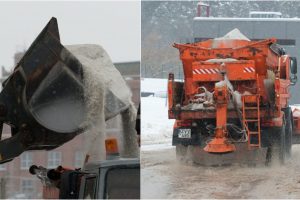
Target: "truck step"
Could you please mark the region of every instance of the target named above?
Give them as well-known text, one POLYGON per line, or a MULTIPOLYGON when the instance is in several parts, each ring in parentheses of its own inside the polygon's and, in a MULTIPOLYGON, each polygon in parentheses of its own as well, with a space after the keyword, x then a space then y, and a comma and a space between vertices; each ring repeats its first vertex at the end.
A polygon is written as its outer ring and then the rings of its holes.
POLYGON ((245 107, 245 110, 257 110, 259 108, 255 107, 245 107))
POLYGON ((259 132, 249 131, 249 135, 259 135, 259 132))
POLYGON ((259 122, 259 120, 257 119, 245 119, 245 122, 259 122))
POLYGON ((258 144, 249 144, 249 147, 260 147, 260 145, 258 144))

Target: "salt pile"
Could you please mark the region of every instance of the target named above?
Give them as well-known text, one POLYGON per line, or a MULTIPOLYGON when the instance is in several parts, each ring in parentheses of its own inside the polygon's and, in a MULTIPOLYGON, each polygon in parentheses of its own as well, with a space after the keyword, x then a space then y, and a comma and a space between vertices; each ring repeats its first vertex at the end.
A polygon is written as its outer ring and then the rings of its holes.
POLYGON ((225 45, 227 48, 234 47, 234 43, 233 40, 241 40, 250 41, 247 37, 240 32, 239 29, 235 28, 222 37, 218 38, 214 38, 212 42, 212 48, 217 48, 225 45))
POLYGON ((106 137, 105 128, 105 120, 111 119, 122 111, 123 129, 124 151, 120 153, 125 157, 138 157, 138 147, 136 137, 135 125, 136 111, 131 100, 131 93, 119 71, 115 68, 110 58, 106 52, 100 45, 71 45, 65 47, 83 64, 84 80, 83 80, 85 91, 85 102, 87 111, 86 116, 86 121, 84 125, 88 130, 85 134, 84 155, 89 155, 89 161, 94 160, 101 160, 105 159, 105 144, 104 142, 106 137))
POLYGON ((203 62, 206 62, 217 63, 222 62, 220 63, 235 62, 239 60, 232 58, 215 58, 213 59, 209 59, 203 62))
POLYGON ((243 40, 250 41, 249 38, 248 38, 243 34, 239 31, 240 30, 236 28, 232 30, 222 37, 218 38, 214 38, 214 40, 243 40))

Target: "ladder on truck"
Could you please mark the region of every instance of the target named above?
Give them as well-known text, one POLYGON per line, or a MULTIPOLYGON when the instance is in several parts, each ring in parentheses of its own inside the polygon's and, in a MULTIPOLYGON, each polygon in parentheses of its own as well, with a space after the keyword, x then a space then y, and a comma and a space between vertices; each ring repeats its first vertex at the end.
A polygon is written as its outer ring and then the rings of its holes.
POLYGON ((242 104, 243 122, 248 138, 248 149, 253 149, 262 147, 261 146, 261 137, 260 116, 260 99, 259 95, 244 95, 246 96, 242 96, 242 104), (255 114, 253 116, 253 113, 257 113, 255 114), (248 114, 252 113, 252 115, 248 114))

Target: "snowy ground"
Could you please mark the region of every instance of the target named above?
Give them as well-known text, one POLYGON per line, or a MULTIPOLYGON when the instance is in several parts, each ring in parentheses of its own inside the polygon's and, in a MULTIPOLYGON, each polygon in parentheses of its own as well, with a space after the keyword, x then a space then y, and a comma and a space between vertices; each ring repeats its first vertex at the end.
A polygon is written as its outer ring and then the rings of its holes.
MULTIPOLYGON (((142 144, 141 153, 141 198, 167 198, 171 199, 178 198, 182 199, 195 198, 271 198, 300 198, 300 145, 294 145, 292 151, 292 159, 288 161, 286 165, 280 166, 265 167, 264 165, 253 167, 238 165, 233 165, 225 167, 207 167, 191 164, 181 164, 176 160, 175 149, 171 146, 172 128, 174 120, 168 120, 167 113, 166 98, 146 97, 141 99, 142 144)), ((166 90, 166 80, 144 79, 142 82, 142 91, 155 93, 163 91, 164 86, 166 90)))
POLYGON ((155 92, 153 93, 166 92, 167 90, 167 79, 162 79, 146 78, 142 78, 141 81, 141 92, 155 92))
POLYGON ((172 128, 175 120, 169 120, 168 117, 167 99, 165 98, 157 97, 161 94, 166 93, 167 87, 167 79, 143 79, 141 83, 141 92, 155 92, 155 97, 152 96, 148 97, 141 97, 141 115, 142 117, 141 122, 142 134, 141 138, 142 144, 142 151, 148 151, 160 149, 171 148, 172 128))
POLYGON ((172 130, 173 125, 175 120, 169 120, 168 117, 167 107, 165 98, 153 97, 141 97, 141 114, 142 118, 141 123, 141 127, 143 131, 142 138, 142 149, 146 149, 150 145, 156 145, 160 144, 160 146, 165 146, 163 145, 171 144, 172 130))

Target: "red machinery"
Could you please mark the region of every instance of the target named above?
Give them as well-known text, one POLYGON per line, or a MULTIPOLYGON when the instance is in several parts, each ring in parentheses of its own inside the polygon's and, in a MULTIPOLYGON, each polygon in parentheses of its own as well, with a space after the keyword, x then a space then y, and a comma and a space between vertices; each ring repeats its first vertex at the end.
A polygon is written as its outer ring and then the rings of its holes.
POLYGON ((299 144, 300 142, 300 112, 299 103, 298 105, 294 105, 292 106, 293 122, 293 141, 291 141, 295 144, 299 144))
POLYGON ((280 161, 284 161, 285 155, 290 155, 292 140, 292 113, 288 103, 290 97, 289 86, 296 83, 297 63, 296 58, 286 55, 284 49, 277 45, 274 38, 258 41, 252 41, 242 38, 231 38, 226 37, 190 44, 173 44, 179 51, 183 65, 184 77, 184 82, 175 81, 173 73, 169 75, 168 87, 169 119, 176 119, 173 135, 173 144, 177 149, 177 154, 184 157, 189 146, 194 147, 191 153, 196 157, 200 157, 199 151, 204 150, 204 157, 213 152, 215 156, 227 153, 237 154, 237 151, 249 151, 263 148, 268 149, 266 157, 270 159, 270 153, 279 148, 280 161))

